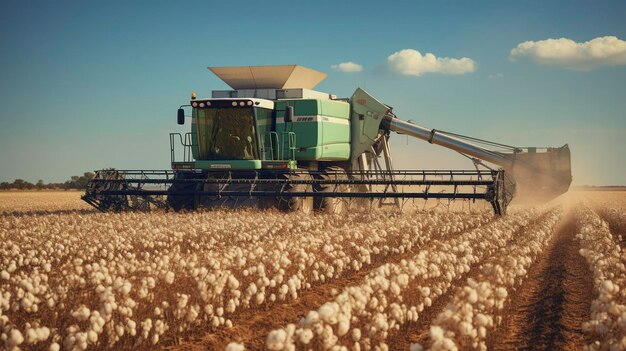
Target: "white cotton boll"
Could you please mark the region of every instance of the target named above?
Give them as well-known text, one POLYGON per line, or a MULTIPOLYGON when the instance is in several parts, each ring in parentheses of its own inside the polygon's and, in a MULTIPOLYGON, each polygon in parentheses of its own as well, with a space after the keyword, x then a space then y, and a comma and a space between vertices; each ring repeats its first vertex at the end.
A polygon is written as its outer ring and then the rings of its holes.
POLYGON ((448 338, 444 338, 442 341, 442 343, 445 349, 448 350, 453 351, 457 351, 458 349, 454 342, 450 339, 448 338))
POLYGON ((78 348, 82 350, 86 350, 88 346, 87 338, 87 334, 85 333, 78 333, 76 334, 77 344, 78 348))
POLYGON ((462 335, 466 336, 471 335, 471 333, 473 329, 471 324, 465 321, 461 321, 459 324, 459 331, 461 334, 462 335))
POLYGON ((360 340, 361 336, 361 330, 358 328, 354 328, 352 331, 352 339, 356 342, 358 342, 360 340))
POLYGON ((303 329, 299 334, 299 340, 301 343, 306 345, 307 344, 311 341, 314 335, 311 329, 303 329))
POLYGON ((128 330, 129 328, 129 333, 131 336, 135 336, 136 334, 136 322, 132 320, 129 319, 127 322, 128 330))
POLYGON ((180 295, 177 303, 178 309, 184 309, 187 305, 189 296, 185 294, 181 294, 183 295, 180 295))
POLYGON ((236 305, 233 299, 230 299, 227 304, 226 308, 226 312, 231 313, 233 313, 236 309, 237 306, 236 305))
POLYGON ((199 314, 199 307, 196 306, 195 308, 193 307, 189 309, 186 315, 185 320, 190 323, 194 321, 195 321, 199 314))
POLYGON ((437 326, 431 326, 430 329, 429 333, 430 337, 433 341, 439 341, 443 340, 444 336, 444 331, 441 327, 437 326))
POLYGON ((37 328, 37 332, 39 340, 42 341, 47 340, 50 335, 50 329, 47 327, 39 327, 41 328, 37 328))
POLYGON ((60 346, 57 342, 53 343, 49 346, 48 350, 51 351, 58 351, 60 350, 60 346))
POLYGON ((417 312, 421 313, 421 311, 422 313, 424 309, 424 305, 425 304, 421 303, 417 305, 416 308, 417 312))
POLYGON ((347 316, 342 316, 339 320, 337 328, 337 334, 338 336, 342 336, 346 334, 349 330, 350 326, 350 322, 347 316))
POLYGON ((232 275, 231 274, 228 278, 228 288, 232 290, 234 290, 238 288, 239 286, 239 281, 232 275))
POLYGON ((387 331, 389 328, 386 317, 381 313, 377 313, 375 317, 374 318, 374 324, 377 329, 378 330, 387 331))
POLYGON ((257 304, 262 304, 264 302, 265 298, 265 294, 261 292, 260 292, 256 294, 256 298, 255 299, 257 304))
POLYGON ((327 302, 319 308, 318 312, 320 319, 321 319, 326 322, 332 324, 336 323, 335 315, 336 313, 339 309, 337 303, 333 302, 327 302))
POLYGON ((22 287, 25 291, 29 292, 33 291, 34 287, 33 287, 32 283, 25 279, 20 282, 20 287, 22 287))
POLYGON ((478 328, 478 333, 481 339, 487 338, 486 337, 486 328, 482 326, 478 328))
POLYGON ((120 291, 123 293, 121 294, 128 295, 130 293, 131 289, 132 286, 130 282, 125 282, 121 288, 120 291))
POLYGON ((476 291, 476 290, 470 288, 468 292, 467 299, 467 301, 471 304, 475 304, 478 300, 478 295, 476 291))
POLYGON ((16 264, 14 261, 11 261, 8 268, 7 269, 8 272, 11 273, 12 273, 17 269, 16 264))
POLYGON ((35 329, 30 328, 26 330, 26 337, 25 339, 27 344, 31 344, 36 342, 38 341, 38 337, 36 332, 35 329))
POLYGON ((89 318, 90 314, 90 310, 84 305, 81 305, 79 308, 71 313, 74 318, 80 321, 85 321, 89 318))
POLYGON ((613 289, 614 289, 614 285, 612 281, 608 280, 604 280, 602 283, 602 287, 604 291, 608 293, 612 293, 613 289))
POLYGON ((423 351, 423 348, 421 344, 417 343, 411 343, 410 347, 410 351, 423 351))
POLYGON ((175 276, 174 272, 168 271, 165 276, 165 282, 168 284, 172 284, 174 281, 175 276))
POLYGON ((496 296, 500 299, 502 300, 506 298, 508 294, 506 288, 502 287, 500 287, 495 290, 495 292, 496 296))
POLYGON ((233 342, 231 342, 226 346, 225 351, 244 351, 245 349, 244 345, 239 343, 233 342))
POLYGON ((0 272, 0 278, 2 278, 4 280, 8 280, 10 279, 10 275, 6 270, 2 270, 2 272, 0 272))
POLYGON ((485 315, 481 313, 478 313, 474 318, 474 322, 475 322, 477 326, 486 326, 489 324, 490 318, 485 315))
POLYGON ((309 311, 303 322, 303 325, 307 326, 311 325, 315 323, 319 320, 319 315, 317 311, 309 311))
POLYGON ((21 332, 17 329, 12 329, 9 333, 8 338, 6 342, 9 346, 17 346, 23 343, 24 342, 24 338, 21 332))
POLYGON ((286 340, 286 335, 287 337, 285 330, 281 329, 277 329, 279 330, 274 330, 269 333, 266 341, 266 345, 269 350, 282 350, 284 347, 284 343, 286 340))
POLYGON ((93 344, 95 344, 96 343, 98 339, 98 335, 95 331, 91 330, 87 333, 88 339, 88 341, 93 344))

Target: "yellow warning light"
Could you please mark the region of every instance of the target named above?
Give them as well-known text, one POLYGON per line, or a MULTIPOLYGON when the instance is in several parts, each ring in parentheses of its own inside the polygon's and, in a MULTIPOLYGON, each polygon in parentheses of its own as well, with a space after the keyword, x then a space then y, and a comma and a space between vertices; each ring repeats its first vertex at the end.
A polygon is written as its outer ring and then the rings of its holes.
POLYGON ((196 99, 196 94, 197 93, 193 92, 191 94, 191 99, 194 100, 196 99))

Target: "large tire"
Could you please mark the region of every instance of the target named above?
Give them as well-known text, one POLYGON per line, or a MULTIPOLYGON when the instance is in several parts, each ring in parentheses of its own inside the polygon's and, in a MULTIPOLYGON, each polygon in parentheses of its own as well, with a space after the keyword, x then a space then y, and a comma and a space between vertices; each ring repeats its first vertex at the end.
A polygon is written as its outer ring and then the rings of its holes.
POLYGON ((174 195, 175 193, 184 192, 196 192, 201 183, 193 182, 177 182, 176 180, 194 179, 194 173, 188 173, 178 172, 175 176, 174 182, 168 190, 167 202, 174 211, 189 210, 193 210, 197 208, 198 201, 195 195, 174 195))
MULTIPOLYGON (((309 196, 302 197, 292 196, 278 196, 278 207, 281 211, 288 212, 294 212, 311 213, 313 210, 313 198, 309 196)), ((283 190, 285 193, 296 192, 312 192, 313 190, 310 184, 287 184, 283 190)), ((287 179, 294 180, 307 179, 306 175, 295 173, 287 173, 283 175, 287 179)))
MULTIPOLYGON (((314 206, 315 210, 326 213, 338 214, 347 212, 349 206, 348 203, 348 198, 342 197, 335 197, 321 196, 314 198, 314 206)), ((344 169, 336 166, 333 166, 326 168, 323 174, 321 174, 321 179, 332 180, 347 180, 348 178, 344 169)), ((337 192, 344 193, 351 191, 349 185, 326 185, 316 184, 315 191, 321 193, 333 193, 337 192)))

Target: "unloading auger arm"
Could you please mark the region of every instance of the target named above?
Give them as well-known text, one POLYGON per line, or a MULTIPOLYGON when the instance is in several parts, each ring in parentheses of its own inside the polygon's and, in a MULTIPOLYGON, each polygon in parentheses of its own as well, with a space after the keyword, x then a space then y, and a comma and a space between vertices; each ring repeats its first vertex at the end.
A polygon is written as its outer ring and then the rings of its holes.
POLYGON ((435 129, 428 129, 412 123, 388 116, 383 121, 383 128, 398 133, 407 135, 453 150, 502 167, 508 167, 512 166, 513 161, 503 154, 485 149, 452 136, 439 132, 435 129))
POLYGON ((546 202, 568 191, 572 178, 569 146, 565 145, 557 148, 549 147, 543 152, 537 152, 537 148, 514 148, 510 153, 493 151, 435 129, 429 129, 398 119, 392 114, 387 114, 381 123, 381 129, 411 136, 458 152, 467 156, 481 160, 502 167, 506 173, 509 191, 526 202, 533 201, 546 202))

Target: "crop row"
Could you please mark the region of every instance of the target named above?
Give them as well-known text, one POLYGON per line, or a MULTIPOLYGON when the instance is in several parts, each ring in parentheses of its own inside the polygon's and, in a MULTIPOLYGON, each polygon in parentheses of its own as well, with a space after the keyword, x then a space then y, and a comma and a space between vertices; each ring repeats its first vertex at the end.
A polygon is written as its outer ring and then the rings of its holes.
POLYGON ((591 305, 590 320, 583 324, 583 328, 592 341, 585 349, 590 350, 626 350, 626 253, 620 247, 611 233, 608 224, 600 218, 588 207, 581 205, 576 209, 577 225, 577 231, 576 238, 581 245, 580 253, 586 260, 593 275, 593 281, 595 297, 591 305))
POLYGON ((447 292, 450 287, 474 265, 505 247, 518 231, 540 215, 538 209, 519 212, 497 220, 487 225, 466 231, 459 235, 442 239, 434 239, 414 254, 398 263, 388 263, 369 273, 360 284, 347 287, 332 299, 309 313, 296 324, 290 324, 282 328, 271 331, 267 337, 266 345, 269 350, 322 349, 338 350, 346 347, 353 350, 388 349, 386 342, 389 335, 407 323, 417 321, 421 312, 433 304, 435 300, 447 292))
POLYGON ((472 349, 487 350, 486 342, 488 331, 498 326, 501 322, 503 317, 505 304, 510 294, 522 285, 527 277, 529 268, 542 253, 550 240, 563 211, 559 208, 551 212, 540 221, 523 229, 504 249, 484 262, 479 269, 479 273, 474 277, 467 280, 467 284, 457 289, 451 301, 432 323, 430 331, 431 350, 443 350, 472 349))

